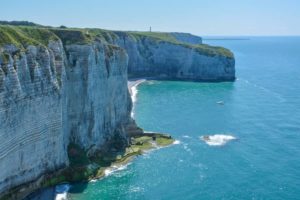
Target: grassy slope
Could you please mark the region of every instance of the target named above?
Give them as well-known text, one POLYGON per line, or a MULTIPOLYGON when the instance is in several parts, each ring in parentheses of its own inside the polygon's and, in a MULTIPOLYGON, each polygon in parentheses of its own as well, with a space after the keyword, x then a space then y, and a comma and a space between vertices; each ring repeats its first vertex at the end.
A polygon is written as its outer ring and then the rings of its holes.
POLYGON ((52 32, 48 29, 44 28, 40 28, 23 26, 0 25, 0 46, 8 44, 11 44, 15 45, 21 49, 29 45, 47 45, 50 40, 59 40, 59 38, 52 32))
POLYGON ((101 40, 110 43, 117 37, 123 34, 136 40, 140 40, 144 38, 151 39, 156 42, 164 42, 182 46, 188 48, 193 49, 198 52, 205 55, 211 56, 222 55, 226 57, 233 58, 233 54, 228 50, 222 47, 215 47, 203 44, 196 45, 192 45, 185 43, 180 42, 174 37, 169 33, 155 32, 131 32, 111 31, 100 29, 90 29, 68 28, 56 28, 36 26, 22 26, 0 25, 0 46, 8 44, 13 44, 23 49, 29 45, 41 45, 46 46, 50 40, 57 40, 60 38, 64 44, 86 44, 96 40, 101 40))

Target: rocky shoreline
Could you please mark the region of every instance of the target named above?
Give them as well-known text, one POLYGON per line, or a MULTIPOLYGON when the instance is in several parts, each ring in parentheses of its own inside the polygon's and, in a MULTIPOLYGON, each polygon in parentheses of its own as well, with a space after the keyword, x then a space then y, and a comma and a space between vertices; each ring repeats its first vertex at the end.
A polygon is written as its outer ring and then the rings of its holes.
POLYGON ((131 145, 126 148, 124 152, 110 152, 110 154, 106 154, 104 155, 100 153, 96 156, 88 157, 85 151, 78 146, 74 144, 70 147, 68 152, 71 163, 67 169, 63 170, 57 174, 53 175, 49 175, 47 179, 46 178, 44 182, 42 188, 26 197, 24 200, 51 200, 56 198, 55 186, 61 184, 90 181, 98 180, 106 176, 107 170, 111 171, 116 168, 120 168, 120 167, 125 165, 132 161, 135 157, 141 155, 150 150, 165 147, 173 144, 175 140, 171 136, 167 134, 156 133, 150 132, 146 132, 142 134, 134 134, 130 137, 131 139, 131 145))

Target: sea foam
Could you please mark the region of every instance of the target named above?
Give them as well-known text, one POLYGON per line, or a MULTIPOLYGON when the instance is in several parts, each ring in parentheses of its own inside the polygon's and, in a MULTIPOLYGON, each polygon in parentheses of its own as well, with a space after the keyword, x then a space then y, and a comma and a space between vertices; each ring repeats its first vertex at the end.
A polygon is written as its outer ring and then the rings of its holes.
POLYGON ((220 146, 224 145, 230 141, 233 140, 237 139, 235 137, 231 135, 216 134, 214 135, 209 135, 201 136, 200 139, 204 141, 207 144, 211 146, 220 146))
POLYGON ((130 86, 131 97, 133 105, 132 111, 131 113, 131 117, 134 118, 134 114, 135 104, 137 100, 138 89, 137 88, 139 85, 140 84, 146 81, 145 79, 143 79, 135 81, 131 87, 130 86))
POLYGON ((137 87, 137 85, 136 85, 131 88, 132 97, 131 95, 132 99, 132 102, 135 103, 136 101, 136 97, 138 92, 137 87))
POLYGON ((134 118, 134 106, 137 99, 137 92, 138 94, 137 86, 133 86, 131 89, 131 95, 133 106, 131 114, 131 117, 134 118))
POLYGON ((57 185, 55 188, 55 194, 56 192, 55 199, 56 200, 65 200, 69 199, 67 197, 68 192, 70 188, 70 185, 68 184, 59 184, 61 185, 57 185))
POLYGON ((176 145, 177 145, 181 143, 181 141, 180 140, 176 140, 172 143, 176 145))
POLYGON ((123 170, 125 170, 130 163, 127 164, 119 166, 114 165, 110 167, 104 171, 106 177, 107 176, 108 176, 114 173, 115 172, 123 170))

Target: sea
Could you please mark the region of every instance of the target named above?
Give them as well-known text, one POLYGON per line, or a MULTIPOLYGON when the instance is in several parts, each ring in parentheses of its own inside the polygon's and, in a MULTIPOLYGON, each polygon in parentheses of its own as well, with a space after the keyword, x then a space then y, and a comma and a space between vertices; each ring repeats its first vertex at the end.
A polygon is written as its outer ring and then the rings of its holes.
POLYGON ((234 53, 236 61, 236 82, 212 83, 169 81, 147 81, 139 85, 136 89, 134 116, 138 124, 146 130, 167 133, 171 134, 176 140, 175 144, 168 147, 152 151, 138 157, 132 162, 107 174, 105 178, 87 183, 78 183, 70 186, 68 199, 77 200, 195 200, 203 199, 232 200, 253 200, 300 199, 300 37, 240 37, 242 38, 204 39, 204 43, 228 48, 234 53))

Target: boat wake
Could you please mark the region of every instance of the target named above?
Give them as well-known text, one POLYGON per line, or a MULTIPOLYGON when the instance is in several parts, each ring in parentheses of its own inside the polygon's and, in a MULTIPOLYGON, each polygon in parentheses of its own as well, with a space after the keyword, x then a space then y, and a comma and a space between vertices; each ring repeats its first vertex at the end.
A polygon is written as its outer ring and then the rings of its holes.
POLYGON ((211 146, 220 146, 224 145, 230 141, 233 140, 237 139, 234 136, 230 135, 214 134, 216 135, 205 135, 200 137, 200 139, 204 141, 207 144, 211 146))
POLYGON ((238 79, 238 81, 242 81, 247 84, 252 86, 253 87, 254 87, 266 93, 268 93, 272 95, 280 101, 278 102, 284 103, 282 102, 286 102, 286 100, 283 96, 282 98, 282 95, 278 93, 268 89, 264 87, 251 82, 245 79, 238 79))

